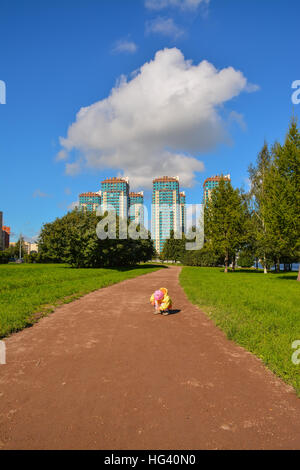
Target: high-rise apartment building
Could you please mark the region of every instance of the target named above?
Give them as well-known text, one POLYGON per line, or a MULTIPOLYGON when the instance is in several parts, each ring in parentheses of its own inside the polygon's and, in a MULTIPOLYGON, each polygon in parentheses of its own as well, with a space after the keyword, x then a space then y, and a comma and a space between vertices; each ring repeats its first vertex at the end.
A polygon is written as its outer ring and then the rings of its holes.
POLYGON ((180 219, 181 229, 182 233, 184 233, 186 229, 186 197, 185 192, 180 192, 180 219))
POLYGON ((217 187, 219 183, 222 179, 230 181, 231 177, 229 173, 228 175, 218 175, 211 177, 207 178, 204 182, 203 187, 203 200, 204 206, 209 198, 210 198, 212 190, 216 187, 217 187))
POLYGON ((91 192, 83 193, 79 195, 79 206, 81 209, 89 212, 96 211, 99 206, 100 206, 101 202, 101 193, 100 191, 98 192, 91 192))
POLYGON ((101 182, 101 193, 102 199, 101 203, 103 210, 108 210, 113 207, 116 212, 116 214, 120 217, 126 218, 128 214, 129 202, 129 182, 128 178, 124 177, 112 177, 114 178, 109 178, 101 182))
MULTIPOLYGON (((101 182, 101 190, 97 192, 87 192, 79 195, 79 207, 83 210, 91 212, 96 211, 101 206, 104 211, 113 208, 118 216, 126 218, 128 215, 128 210, 130 205, 129 186, 129 182, 128 178, 118 177, 111 177, 101 182)), ((143 203, 143 193, 131 193, 136 195, 132 197, 132 204, 143 203)))
POLYGON ((139 224, 145 225, 144 224, 144 195, 143 191, 139 192, 130 192, 129 195, 129 212, 128 217, 130 221, 135 221, 139 224))
POLYGON ((154 179, 153 182, 152 209, 152 237, 154 241, 155 248, 158 253, 162 252, 165 241, 170 237, 170 232, 173 230, 176 234, 181 232, 180 202, 179 177, 174 177, 162 176, 164 177, 154 179))

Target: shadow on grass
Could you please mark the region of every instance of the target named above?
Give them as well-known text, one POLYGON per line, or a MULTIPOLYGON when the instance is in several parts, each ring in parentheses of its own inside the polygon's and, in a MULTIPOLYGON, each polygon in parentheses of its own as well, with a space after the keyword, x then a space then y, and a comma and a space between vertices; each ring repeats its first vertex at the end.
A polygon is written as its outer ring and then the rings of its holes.
POLYGON ((297 280, 298 274, 292 275, 294 274, 288 275, 280 275, 280 273, 275 273, 273 274, 277 274, 277 278, 280 279, 293 281, 295 282, 297 280))
MULTIPOLYGON (((100 269, 104 269, 116 271, 121 272, 125 272, 133 270, 143 269, 143 270, 147 269, 160 268, 168 269, 166 268, 168 267, 160 264, 145 264, 141 265, 137 265, 123 266, 117 267, 119 266, 114 266, 108 267, 110 266, 100 267, 96 268, 96 267, 92 268, 86 267, 77 268, 69 265, 57 265, 58 268, 69 269, 75 270, 78 269, 82 269, 86 270, 93 269, 93 270, 100 269)), ((50 263, 49 266, 51 266, 50 263)))
MULTIPOLYGON (((228 268, 228 270, 227 274, 244 273, 259 274, 263 274, 263 270, 259 269, 258 270, 249 268, 236 268, 233 272, 231 268, 228 268)), ((213 269, 217 270, 222 273, 226 274, 225 272, 225 268, 220 266, 212 267, 214 266, 195 266, 183 265, 183 267, 190 267, 202 269, 213 269)))
MULTIPOLYGON (((142 270, 149 269, 158 268, 162 268, 167 269, 167 266, 163 266, 159 264, 146 264, 144 265, 125 266, 123 267, 107 267, 108 270, 109 269, 114 270, 122 272, 126 272, 128 271, 142 269, 142 270)), ((107 269, 106 268, 102 268, 105 269, 107 269)))
MULTIPOLYGON (((229 267, 227 275, 228 274, 234 274, 239 273, 239 274, 243 273, 248 274, 263 274, 264 272, 263 270, 257 269, 259 270, 244 268, 238 268, 233 271, 229 267)), ((220 272, 225 273, 224 268, 220 268, 219 271, 220 272)))
MULTIPOLYGON (((292 270, 289 274, 288 272, 284 273, 284 271, 278 272, 269 270, 267 275, 272 275, 277 277, 278 279, 295 280, 297 279, 298 273, 296 272, 292 272, 292 270)), ((240 273, 255 274, 264 274, 264 270, 258 270, 250 269, 244 268, 246 269, 237 269, 234 271, 230 270, 229 269, 228 274, 240 273)), ((219 271, 223 272, 225 271, 221 270, 219 271)))
MULTIPOLYGON (((278 279, 295 280, 297 279, 298 273, 297 271, 292 271, 288 272, 288 271, 284 272, 284 271, 277 272, 273 270, 268 270, 268 275, 272 275, 277 277, 278 279)), ((259 270, 243 268, 239 268, 234 271, 230 269, 227 274, 241 273, 254 274, 264 274, 264 271, 260 269, 259 270)), ((224 270, 220 270, 220 272, 224 272, 224 270)))

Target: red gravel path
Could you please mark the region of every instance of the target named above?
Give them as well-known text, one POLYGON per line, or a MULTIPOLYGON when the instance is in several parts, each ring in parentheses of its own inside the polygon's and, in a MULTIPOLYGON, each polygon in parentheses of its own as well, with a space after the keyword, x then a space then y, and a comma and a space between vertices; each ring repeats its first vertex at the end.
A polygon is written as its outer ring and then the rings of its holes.
POLYGON ((37 324, 7 339, 7 365, 0 365, 0 449, 251 449, 300 448, 300 401, 292 390, 265 368, 259 360, 227 339, 202 312, 188 301, 178 282, 179 268, 174 267, 143 276, 100 290, 59 308, 54 313, 37 324), (148 301, 151 293, 160 286, 169 287, 175 308, 180 309, 179 313, 168 316, 154 315, 148 301))

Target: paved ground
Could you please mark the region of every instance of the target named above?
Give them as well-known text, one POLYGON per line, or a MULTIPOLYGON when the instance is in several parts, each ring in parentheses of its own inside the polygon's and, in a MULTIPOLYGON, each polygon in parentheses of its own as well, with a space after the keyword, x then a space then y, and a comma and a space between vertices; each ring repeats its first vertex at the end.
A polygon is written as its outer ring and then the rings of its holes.
POLYGON ((7 365, 0 366, 0 448, 5 449, 248 449, 300 448, 300 401, 291 389, 264 368, 259 360, 231 342, 194 306, 190 304, 178 282, 179 268, 165 269, 94 292, 72 303, 61 307, 34 326, 7 339, 7 365), (148 302, 150 294, 162 285, 169 288, 178 313, 168 316, 154 315, 148 302))

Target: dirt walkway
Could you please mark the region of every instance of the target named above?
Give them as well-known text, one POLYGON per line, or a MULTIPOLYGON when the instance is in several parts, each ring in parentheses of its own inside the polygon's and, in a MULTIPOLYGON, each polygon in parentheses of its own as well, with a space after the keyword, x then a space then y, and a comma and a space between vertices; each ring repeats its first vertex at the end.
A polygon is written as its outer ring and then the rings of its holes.
POLYGON ((178 282, 179 268, 165 269, 94 292, 72 303, 58 308, 55 313, 41 320, 38 324, 7 339, 7 365, 0 366, 0 449, 10 449, 245 449, 300 448, 300 401, 292 390, 264 368, 259 360, 231 342, 194 306, 190 304, 178 282), (168 316, 154 315, 148 302, 150 294, 157 288, 164 285, 169 287, 175 306, 181 312, 168 316))

